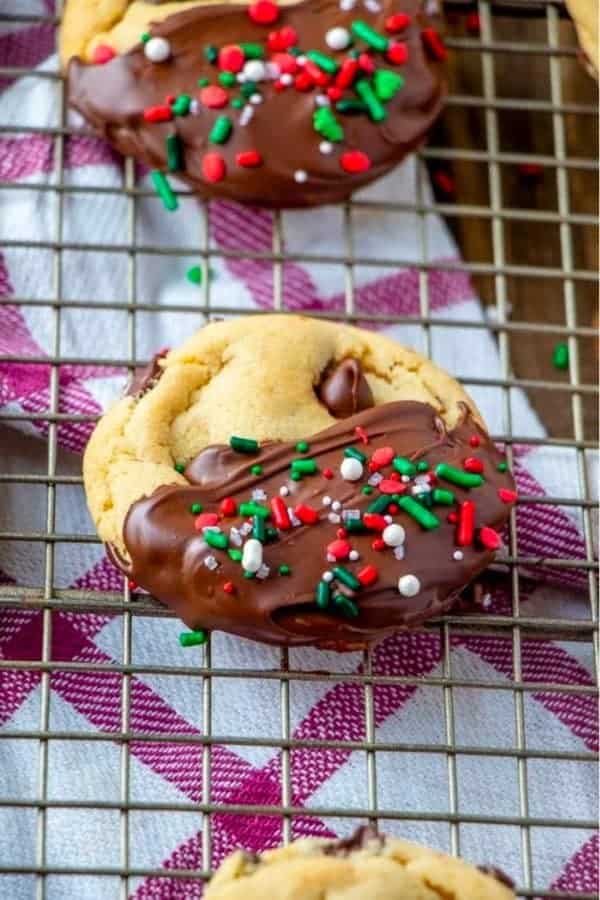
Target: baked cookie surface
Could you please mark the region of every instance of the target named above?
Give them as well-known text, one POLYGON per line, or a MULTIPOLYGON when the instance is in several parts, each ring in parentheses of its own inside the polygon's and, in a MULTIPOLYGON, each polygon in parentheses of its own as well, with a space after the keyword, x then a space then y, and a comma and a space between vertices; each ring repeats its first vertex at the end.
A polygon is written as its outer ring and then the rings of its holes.
POLYGON ((421 356, 380 335, 348 326, 294 316, 256 316, 208 325, 181 347, 157 360, 141 381, 99 421, 84 456, 84 478, 90 511, 101 536, 128 577, 172 607, 191 629, 219 629, 278 644, 314 644, 344 649, 361 646, 388 632, 420 623, 450 607, 462 587, 491 562, 501 542, 498 533, 514 501, 513 482, 503 458, 489 440, 475 406, 456 381, 421 356))
POLYGON ((135 157, 159 173, 176 175, 203 197, 220 197, 260 206, 287 208, 337 202, 386 172, 422 142, 443 100, 443 44, 422 11, 422 0, 377 0, 373 3, 314 0, 276 5, 272 0, 256 0, 251 5, 196 2, 159 3, 89 0, 70 0, 63 24, 61 55, 68 72, 70 102, 98 132, 123 153, 135 157))
POLYGON ((205 900, 263 900, 270 897, 274 900, 514 900, 515 895, 509 879, 498 870, 471 866, 461 860, 400 839, 383 837, 366 828, 361 828, 350 839, 332 842, 315 839, 300 840, 287 847, 266 852, 257 857, 238 850, 225 860, 206 889, 205 900))

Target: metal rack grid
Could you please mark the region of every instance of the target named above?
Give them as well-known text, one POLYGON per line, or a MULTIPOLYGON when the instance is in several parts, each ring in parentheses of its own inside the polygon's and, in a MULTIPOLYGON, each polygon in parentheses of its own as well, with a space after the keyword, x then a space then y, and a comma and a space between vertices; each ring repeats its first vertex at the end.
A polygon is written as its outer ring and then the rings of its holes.
MULTIPOLYGON (((0 611, 22 605, 43 611, 42 650, 39 661, 0 661, 2 669, 37 671, 41 677, 41 712, 38 730, 0 735, 39 741, 38 798, 34 801, 0 799, 0 807, 30 808, 37 812, 37 850, 35 866, 0 867, 0 873, 26 873, 36 876, 36 897, 45 897, 47 876, 83 874, 118 877, 121 897, 127 897, 132 877, 153 875, 179 879, 206 878, 210 872, 212 818, 216 812, 280 816, 283 841, 289 840, 294 815, 369 819, 384 826, 390 820, 447 823, 452 852, 460 852, 462 825, 510 825, 519 828, 522 859, 521 897, 592 898, 592 893, 549 892, 533 882, 532 828, 594 828, 595 822, 533 816, 528 805, 528 764, 535 759, 593 762, 596 754, 527 747, 523 696, 542 690, 573 695, 593 694, 593 687, 527 681, 522 670, 522 641, 539 636, 591 644, 598 637, 597 574, 592 527, 593 509, 584 453, 596 445, 585 433, 582 407, 583 397, 597 394, 597 386, 580 380, 579 340, 593 338, 595 329, 578 323, 576 284, 596 280, 596 273, 574 263, 573 228, 596 226, 596 217, 570 211, 569 173, 574 170, 597 171, 597 159, 568 156, 565 135, 566 115, 597 115, 594 107, 562 101, 561 58, 576 55, 574 32, 568 47, 561 43, 558 24, 564 11, 562 2, 479 2, 481 36, 450 39, 450 46, 475 54, 481 63, 481 96, 450 96, 449 103, 483 109, 485 150, 430 145, 419 153, 424 161, 469 159, 487 166, 490 205, 437 202, 404 206, 356 201, 344 208, 345 255, 337 257, 287 253, 282 217, 276 214, 272 252, 265 255, 223 250, 210 246, 206 224, 200 245, 168 248, 136 241, 137 202, 146 192, 137 185, 133 161, 127 159, 122 193, 128 198, 130 247, 63 240, 63 200, 66 194, 93 190, 65 184, 66 92, 61 91, 60 127, 28 130, 53 137, 56 179, 26 188, 56 193, 55 239, 40 242, 6 241, 7 247, 37 247, 54 253, 54 299, 12 297, 11 304, 49 307, 53 318, 54 347, 50 357, 0 356, 0 362, 51 363, 50 406, 44 413, 2 413, 2 421, 41 420, 48 425, 46 474, 0 472, 0 481, 45 485, 48 498, 45 531, 0 534, 0 540, 40 542, 45 554, 43 583, 20 589, 0 585, 0 611), (132 371, 141 363, 136 346, 136 316, 158 309, 136 298, 136 269, 140 254, 176 256, 201 253, 204 271, 202 298, 197 308, 172 304, 159 310, 190 314, 190 328, 215 315, 235 313, 235 309, 211 303, 210 258, 240 255, 268 260, 273 266, 273 308, 284 311, 283 261, 336 263, 344 267, 345 307, 341 319, 420 324, 426 351, 431 352, 431 327, 457 328, 457 322, 430 314, 427 279, 426 216, 432 212, 453 217, 474 216, 491 223, 493 255, 491 261, 447 264, 493 280, 495 322, 460 321, 461 329, 491 328, 498 341, 503 370, 501 378, 467 378, 464 383, 500 387, 504 398, 504 428, 496 438, 506 444, 510 463, 515 442, 572 447, 578 456, 581 500, 558 497, 525 497, 527 503, 573 504, 581 509, 587 559, 545 559, 546 565, 586 572, 589 590, 589 615, 584 619, 530 616, 521 608, 522 578, 519 566, 540 562, 518 555, 516 516, 511 518, 509 557, 513 607, 510 615, 449 615, 427 627, 439 635, 444 652, 442 676, 418 678, 374 674, 372 654, 365 651, 361 674, 317 674, 294 668, 284 648, 278 670, 236 670, 213 667, 209 641, 197 666, 141 666, 133 663, 133 618, 170 615, 150 599, 132 601, 127 584, 122 594, 59 590, 54 583, 56 546, 98 541, 94 534, 63 534, 56 516, 56 498, 59 485, 81 485, 81 479, 57 472, 58 430, 62 422, 89 422, 89 418, 59 412, 59 370, 61 363, 61 317, 64 310, 93 307, 87 298, 63 299, 61 254, 72 249, 128 256, 128 297, 102 306, 127 312, 128 356, 109 361, 132 371), (364 259, 353 249, 352 212, 362 207, 417 213, 421 221, 420 315, 416 317, 369 316, 355 309, 354 269, 357 265, 402 265, 402 260, 364 259), (290 754, 299 747, 352 749, 365 752, 368 802, 363 808, 295 808, 291 802, 290 754), (134 740, 197 743, 202 749, 202 801, 172 805, 130 800, 129 746, 134 740), (49 800, 49 745, 53 740, 117 741, 120 746, 120 802, 49 800), (121 730, 117 733, 61 732, 50 727, 50 675, 58 671, 109 671, 121 677, 121 730), (48 809, 89 807, 116 810, 120 817, 121 861, 119 867, 57 867, 46 863, 48 809), (359 684, 364 688, 364 739, 360 741, 300 741, 290 735, 291 688, 296 680, 359 684), (203 863, 201 870, 135 868, 130 857, 130 813, 139 810, 188 811, 202 815, 203 863), (448 809, 444 813, 377 810, 377 753, 392 751, 442 754, 448 768, 448 809), (197 678, 205 728, 201 737, 137 733, 130 728, 131 678, 151 674, 197 678), (281 749, 282 806, 225 805, 214 801, 211 792, 211 748, 218 744, 281 749), (385 743, 376 739, 373 695, 377 685, 433 685, 443 692, 445 741, 440 744, 385 743), (280 739, 212 734, 211 725, 213 679, 240 677, 275 681, 280 687, 281 732, 280 739), (123 664, 58 663, 51 657, 52 613, 58 609, 80 614, 106 610, 123 618, 123 664), (466 815, 458 803, 457 759, 465 755, 514 758, 518 770, 519 814, 501 817, 486 809, 466 815), (462 687, 511 692, 514 703, 516 741, 511 748, 461 746, 456 736, 455 691, 462 687), (509 390, 514 387, 556 391, 571 404, 572 436, 541 440, 513 433, 509 390), (460 634, 501 634, 512 642, 513 673, 508 681, 459 679, 453 676, 451 642, 460 634), (511 369, 510 344, 515 337, 550 333, 569 343, 569 382, 518 378, 511 369), (557 208, 547 211, 508 208, 503 204, 502 166, 535 162, 556 172, 557 208), (501 149, 498 127, 499 112, 517 106, 551 114, 555 154, 506 153, 501 149), (502 98, 496 88, 496 59, 507 52, 547 58, 551 101, 502 98), (504 243, 505 223, 518 219, 553 222, 560 229, 560 256, 548 267, 507 260, 504 243), (507 279, 547 279, 561 283, 565 323, 510 320, 507 279), (495 38, 495 15, 518 8, 545 21, 545 40, 535 43, 502 41, 495 38)), ((0 14, 0 22, 59 24, 60 16, 43 18, 0 14)), ((60 79, 59 73, 3 68, 0 75, 60 79)), ((106 364, 106 358, 68 359, 73 364, 106 364)), ((1 128, 3 133, 25 133, 28 129, 16 123, 1 128)), ((20 184, 5 184, 3 190, 20 190, 20 184)), ((117 193, 117 188, 101 188, 98 192, 117 193)))

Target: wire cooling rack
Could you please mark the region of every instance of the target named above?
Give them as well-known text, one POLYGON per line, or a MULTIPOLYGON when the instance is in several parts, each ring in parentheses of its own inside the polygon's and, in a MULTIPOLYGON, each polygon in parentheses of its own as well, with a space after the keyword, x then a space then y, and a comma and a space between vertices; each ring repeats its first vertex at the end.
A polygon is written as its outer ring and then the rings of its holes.
MULTIPOLYGON (((527 746, 524 699, 529 692, 543 690, 571 697, 593 693, 591 686, 532 682, 522 672, 522 641, 540 637, 591 645, 597 636, 597 588, 593 528, 594 506, 586 469, 585 451, 595 447, 595 435, 586 423, 586 401, 597 402, 597 387, 581 378, 581 346, 593 344, 595 332, 589 321, 579 321, 578 291, 595 285, 596 274, 577 251, 582 237, 594 241, 596 214, 571 208, 572 177, 598 172, 596 155, 582 156, 569 139, 570 130, 581 118, 596 123, 597 106, 563 96, 562 66, 577 54, 575 34, 561 2, 481 2, 476 6, 455 2, 450 9, 478 11, 480 33, 450 32, 448 44, 468 57, 481 90, 466 95, 453 84, 442 128, 455 109, 476 111, 480 130, 470 146, 451 147, 434 138, 419 155, 435 172, 469 164, 483 171, 489 203, 463 202, 436 192, 436 201, 405 206, 356 202, 344 208, 345 254, 332 257, 287 252, 283 218, 276 214, 272 253, 251 255, 273 263, 273 309, 284 310, 283 263, 288 260, 339 265, 344 273, 345 308, 338 318, 419 324, 427 353, 431 351, 431 319, 427 286, 426 215, 443 214, 461 237, 460 223, 471 217, 489 231, 491 257, 450 264, 472 274, 496 313, 486 321, 456 321, 435 316, 435 327, 468 329, 491 328, 498 342, 503 370, 500 378, 467 378, 466 386, 481 384, 501 389, 504 399, 504 426, 496 438, 506 444, 510 462, 515 442, 571 448, 578 456, 581 500, 558 497, 527 497, 529 503, 569 504, 580 507, 587 558, 544 560, 546 565, 585 573, 589 590, 589 614, 584 618, 530 616, 521 603, 523 588, 519 566, 537 562, 519 555, 515 515, 511 519, 509 557, 512 611, 505 615, 450 615, 427 627, 438 633, 445 652, 442 675, 422 679, 374 675, 371 653, 366 651, 360 675, 311 673, 294 667, 284 649, 277 670, 235 670, 213 667, 209 641, 197 666, 142 666, 134 663, 134 619, 169 614, 149 598, 132 600, 127 584, 121 594, 56 589, 55 564, 57 549, 98 540, 94 534, 63 534, 57 515, 57 492, 62 484, 81 489, 81 478, 59 474, 57 433, 62 423, 89 419, 59 412, 59 369, 61 365, 61 319, 67 310, 92 308, 86 297, 63 298, 60 259, 69 250, 125 255, 129 271, 127 299, 107 304, 127 314, 128 355, 108 362, 132 370, 141 363, 136 344, 136 318, 141 314, 152 315, 157 309, 136 297, 136 272, 141 255, 201 256, 206 277, 211 258, 236 255, 211 246, 206 233, 201 246, 167 247, 136 242, 136 207, 145 190, 137 185, 133 161, 126 161, 122 190, 129 207, 130 247, 63 240, 63 200, 67 194, 93 190, 65 183, 66 100, 58 72, 0 68, 0 76, 54 79, 59 93, 61 127, 28 129, 17 122, 2 126, 2 133, 43 133, 54 141, 55 179, 27 188, 56 194, 55 238, 37 245, 14 239, 6 246, 50 250, 54 259, 54 297, 47 301, 15 296, 10 303, 50 308, 53 319, 54 348, 50 357, 1 356, 0 362, 51 364, 50 407, 39 413, 4 412, 1 419, 46 422, 48 431, 46 472, 0 473, 0 482, 44 485, 48 501, 45 530, 0 534, 0 539, 44 546, 44 581, 23 589, 0 585, 0 611, 21 607, 43 611, 42 653, 40 659, 16 662, 0 658, 0 668, 41 673, 40 728, 0 736, 39 741, 38 797, 33 801, 0 798, 0 809, 33 809, 37 817, 36 864, 0 866, 0 872, 34 876, 36 897, 46 897, 49 876, 114 876, 118 891, 102 895, 128 897, 132 877, 156 875, 175 879, 206 878, 210 871, 212 824, 217 813, 271 814, 281 818, 282 840, 289 839, 295 814, 372 820, 385 828, 389 820, 439 822, 449 827, 451 851, 460 853, 462 828, 508 825, 519 830, 523 872, 519 890, 522 897, 590 898, 596 894, 549 891, 534 881, 535 829, 552 828, 593 829, 595 823, 531 813, 528 798, 528 769, 533 761, 594 762, 592 752, 560 752, 527 746), (80 732, 53 730, 50 718, 50 677, 58 671, 105 671, 105 665, 54 662, 51 655, 52 615, 56 609, 77 614, 107 611, 122 618, 123 662, 107 667, 121 678, 121 731, 85 735, 86 740, 118 742, 120 749, 120 801, 73 801, 48 798, 51 742, 82 740, 80 732), (155 741, 197 743, 203 751, 201 802, 175 805, 133 802, 130 795, 130 744, 137 739, 152 741, 153 735, 137 735, 130 727, 132 678, 147 675, 196 678, 204 732, 197 738, 155 735, 155 741), (352 239, 353 214, 362 207, 416 213, 421 223, 420 314, 416 318, 356 315, 354 268, 364 262, 352 239), (363 808, 326 808, 295 809, 290 798, 290 753, 299 747, 360 749, 366 756, 367 802, 363 808), (354 742, 304 741, 291 737, 290 718, 294 682, 310 680, 360 684, 364 691, 364 739, 354 742), (90 807, 116 810, 120 818, 120 866, 52 866, 47 860, 48 816, 52 809, 90 807), (211 747, 218 744, 281 749, 281 807, 222 805, 211 794, 211 747), (203 837, 203 864, 199 870, 135 868, 131 857, 130 818, 138 809, 197 812, 203 837), (444 813, 378 810, 377 755, 387 751, 440 754, 447 762, 448 806, 444 813), (380 683, 433 685, 442 691, 445 740, 440 743, 388 744, 375 739, 373 692, 380 683), (281 737, 215 735, 210 727, 215 678, 271 679, 280 687, 281 737), (513 759, 518 771, 519 814, 501 817, 486 807, 466 814, 460 807, 458 760, 467 756, 513 759), (515 739, 511 747, 461 746, 455 696, 460 688, 509 691, 514 703, 515 739), (508 680, 461 680, 453 675, 451 643, 460 635, 501 635, 511 640, 513 672, 508 680), (556 398, 570 425, 546 441, 513 433, 509 391, 516 388, 556 398), (566 377, 534 378, 516 372, 511 359, 515 340, 534 342, 543 338, 566 342, 571 353, 566 377), (508 205, 504 196, 506 170, 524 165, 544 168, 554 183, 543 208, 528 203, 508 205), (525 58, 542 67, 544 87, 541 97, 506 95, 499 89, 498 66, 525 58), (552 225, 557 231, 556 254, 541 264, 525 240, 517 253, 507 253, 505 234, 514 223, 552 225), (506 114, 544 115, 551 146, 533 153, 514 135, 511 149, 503 146, 502 121, 506 114), (514 317, 509 303, 512 290, 533 283, 558 293, 560 316, 514 317), (503 36, 505 16, 536 23, 534 39, 526 27, 518 38, 503 36)), ((211 301, 211 278, 205 277, 198 308, 170 304, 159 309, 190 314, 190 331, 207 318, 237 311, 211 301)), ((61 16, 43 18, 1 12, 0 25, 23 23, 57 25, 61 16)), ((104 358, 68 359, 73 364, 107 364, 104 358)), ((19 191, 20 184, 6 184, 2 189, 19 191)), ((402 265, 395 258, 377 264, 402 265)))

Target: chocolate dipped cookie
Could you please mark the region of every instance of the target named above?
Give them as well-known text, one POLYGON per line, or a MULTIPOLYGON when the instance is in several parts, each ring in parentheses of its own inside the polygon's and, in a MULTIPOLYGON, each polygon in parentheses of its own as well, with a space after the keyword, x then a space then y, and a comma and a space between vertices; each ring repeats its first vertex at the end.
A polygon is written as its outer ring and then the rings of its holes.
POLYGON ((181 347, 157 358, 131 389, 98 423, 84 455, 84 479, 91 515, 114 560, 130 580, 170 606, 201 640, 206 630, 219 629, 269 643, 354 649, 390 632, 414 626, 449 609, 463 587, 492 562, 501 544, 500 533, 517 495, 503 456, 491 442, 477 409, 458 383, 428 360, 381 335, 342 325, 300 317, 267 315, 209 324, 181 347))
POLYGON ((454 857, 398 838, 387 837, 370 828, 361 827, 349 838, 335 841, 310 838, 299 840, 286 847, 267 851, 259 855, 236 851, 225 860, 206 889, 206 900, 263 900, 268 897, 274 900, 515 900, 512 881, 500 870, 493 867, 476 867, 454 857))
POLYGON ((443 63, 446 52, 440 37, 424 13, 422 0, 313 0, 292 3, 256 0, 249 4, 202 2, 147 2, 120 0, 68 0, 62 28, 61 55, 68 74, 70 104, 122 154, 132 155, 150 167, 156 188, 169 210, 178 204, 168 178, 173 175, 187 183, 201 196, 225 198, 259 206, 282 208, 301 207, 342 201, 359 188, 389 171, 424 139, 441 106, 444 92, 443 63))

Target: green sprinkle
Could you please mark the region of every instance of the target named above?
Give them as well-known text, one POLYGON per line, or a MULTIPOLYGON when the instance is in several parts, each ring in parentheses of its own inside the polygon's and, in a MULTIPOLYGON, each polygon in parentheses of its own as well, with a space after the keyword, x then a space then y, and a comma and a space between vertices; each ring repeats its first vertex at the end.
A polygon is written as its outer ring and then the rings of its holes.
POLYGON ((440 478, 462 487, 469 488, 481 486, 484 482, 483 477, 478 474, 466 472, 457 468, 444 463, 441 463, 436 466, 435 473, 440 478))
POLYGON ((376 96, 383 102, 387 102, 392 99, 395 95, 404 85, 404 78, 400 75, 392 71, 384 69, 377 69, 373 75, 373 84, 376 96))
POLYGON ((392 497, 382 494, 376 498, 373 502, 368 505, 365 512, 372 513, 384 513, 387 509, 389 505, 392 501, 392 497))
POLYGON ((210 81, 207 77, 203 77, 197 80, 198 87, 205 87, 209 85, 210 81))
POLYGON ((336 102, 336 110, 341 113, 350 114, 359 114, 366 113, 368 109, 367 105, 361 100, 346 99, 336 102))
POLYGON ((379 52, 385 52, 389 46, 389 41, 385 36, 380 34, 369 26, 367 23, 361 20, 355 20, 351 25, 351 30, 355 37, 363 41, 371 48, 379 52))
POLYGON ((359 58, 361 54, 359 50, 353 49, 355 50, 350 51, 350 55, 349 53, 350 58, 355 59, 359 59, 359 58))
POLYGON ((296 471, 292 471, 290 475, 291 480, 296 481, 296 482, 302 480, 302 475, 300 472, 296 471))
POLYGON ((366 104, 371 120, 375 122, 381 122, 387 118, 387 113, 381 102, 376 95, 369 80, 365 79, 359 79, 355 85, 356 92, 366 104))
POLYGON ((236 109, 240 109, 244 107, 245 103, 243 99, 236 97, 231 102, 231 106, 236 109))
POLYGON ((258 476, 262 474, 263 470, 262 466, 258 464, 256 464, 252 466, 250 470, 252 475, 258 476))
POLYGON ((235 436, 231 436, 229 443, 231 449, 238 453, 251 454, 256 454, 259 450, 259 444, 257 440, 235 436))
POLYGON ((296 57, 302 55, 302 51, 301 50, 298 46, 293 46, 295 47, 289 48, 287 52, 296 57))
POLYGON ((296 451, 301 453, 305 453, 309 451, 309 444, 305 441, 301 441, 296 444, 296 451))
POLYGON ((195 515, 197 515, 201 513, 203 509, 203 507, 201 503, 195 502, 190 507, 190 512, 195 515))
POLYGON ((300 473, 301 475, 310 474, 314 474, 318 471, 316 461, 313 459, 308 458, 306 459, 298 459, 292 460, 291 464, 292 472, 300 473))
POLYGON ((279 566, 278 570, 279 574, 283 576, 287 576, 291 574, 291 568, 288 564, 283 564, 279 566))
POLYGON ((145 44, 146 43, 151 39, 151 35, 149 32, 145 32, 141 34, 140 39, 141 43, 145 44))
POLYGON ((259 515, 255 515, 253 518, 253 523, 252 536, 256 539, 262 543, 264 543, 266 538, 266 534, 265 519, 259 515))
POLYGON ((170 108, 175 116, 186 116, 189 114, 192 97, 186 94, 180 94, 170 108))
POLYGON ((216 144, 224 144, 228 139, 232 130, 232 123, 230 118, 226 115, 222 115, 217 117, 209 134, 209 142, 216 144))
POLYGON ((256 577, 256 573, 245 570, 243 574, 243 577, 247 579, 252 579, 256 577))
POLYGON ((151 179, 156 192, 162 201, 165 208, 169 211, 175 211, 178 207, 178 201, 176 196, 172 190, 167 179, 163 173, 157 170, 151 171, 151 179))
POLYGON ((554 346, 552 360, 553 366, 558 370, 566 370, 569 366, 569 349, 567 343, 559 343, 554 346))
POLYGON ((398 505, 412 518, 419 523, 424 530, 431 530, 439 526, 441 520, 413 498, 408 496, 401 496, 398 501, 398 505))
POLYGON ((455 501, 455 496, 453 492, 445 489, 436 488, 432 493, 432 498, 434 503, 438 504, 447 505, 452 505, 455 501))
POLYGON ((256 82, 252 81, 248 81, 243 83, 240 89, 241 95, 247 98, 258 92, 258 86, 256 82))
POLYGON ((364 485, 361 490, 363 494, 368 496, 369 495, 373 493, 373 487, 369 485, 364 485))
POLYGON ((431 491, 426 491, 416 496, 417 501, 426 507, 431 508, 433 504, 432 493, 431 491))
POLYGON ((278 530, 272 527, 268 527, 266 530, 266 541, 273 541, 278 539, 278 530))
POLYGON ((242 517, 250 517, 259 516, 262 518, 266 519, 270 517, 270 511, 267 507, 255 502, 240 503, 239 512, 242 517))
POLYGON ((218 48, 214 45, 211 44, 204 47, 204 55, 208 62, 213 63, 217 62, 218 56, 218 48))
POLYGON ((335 117, 330 107, 320 107, 313 113, 313 126, 316 131, 329 141, 336 143, 342 142, 344 135, 344 130, 335 117))
POLYGON ((498 471, 503 473, 507 471, 508 469, 508 464, 504 461, 503 461, 498 464, 497 469, 498 471))
POLYGON ((320 581, 317 586, 315 600, 317 606, 321 609, 325 609, 329 605, 330 595, 330 587, 328 583, 324 581, 320 581))
POLYGON ((406 475, 411 477, 415 475, 417 470, 415 465, 408 459, 404 457, 398 456, 393 459, 393 468, 402 475, 406 475))
POLYGON ((238 45, 243 52, 246 59, 262 59, 264 56, 264 49, 262 45, 258 43, 240 43, 238 45))
POLYGON ((339 64, 331 57, 318 51, 312 50, 305 55, 311 60, 323 71, 329 74, 334 74, 339 70, 339 64))
POLYGON ((363 533, 367 531, 367 529, 362 519, 358 518, 351 518, 345 520, 344 524, 344 528, 350 533, 363 533))
POLYGON ((240 562, 242 558, 242 553, 239 549, 233 548, 228 549, 228 554, 231 559, 236 562, 240 562))
POLYGON ((367 459, 366 455, 356 448, 354 447, 348 447, 344 449, 344 456, 347 457, 356 459, 363 464, 365 463, 367 459))
POLYGON ((336 579, 350 588, 354 590, 360 590, 361 585, 357 578, 353 574, 353 573, 344 567, 340 566, 336 566, 333 570, 333 573, 336 579))
POLYGON ((182 147, 181 142, 177 134, 168 134, 165 139, 166 147, 167 168, 171 172, 178 172, 182 167, 182 147))
POLYGON ((184 632, 180 633, 179 640, 181 647, 186 648, 203 645, 207 642, 208 636, 207 632, 203 630, 196 630, 198 631, 184 632))
POLYGON ((235 74, 231 72, 227 71, 219 72, 218 79, 219 83, 224 87, 233 87, 237 82, 235 74))
POLYGON ((195 285, 201 285, 203 280, 203 274, 201 266, 194 266, 187 270, 186 274, 187 280, 191 283, 195 285))
POLYGON ((336 594, 333 598, 333 602, 337 610, 345 616, 349 618, 353 618, 357 617, 359 613, 358 606, 348 597, 342 594, 336 594))
POLYGON ((203 538, 210 547, 223 550, 227 548, 228 544, 228 536, 222 532, 210 529, 208 529, 203 534, 203 538))
POLYGON ((183 474, 184 472, 186 467, 184 463, 179 462, 174 465, 174 468, 178 473, 183 474))

